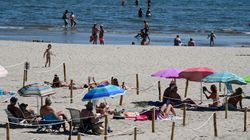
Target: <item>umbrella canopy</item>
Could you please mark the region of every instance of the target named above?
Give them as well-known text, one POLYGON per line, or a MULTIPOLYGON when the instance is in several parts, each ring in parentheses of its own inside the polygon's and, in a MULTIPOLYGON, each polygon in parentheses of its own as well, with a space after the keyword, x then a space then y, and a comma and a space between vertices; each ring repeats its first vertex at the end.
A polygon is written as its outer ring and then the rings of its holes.
POLYGON ((35 84, 30 84, 25 86, 18 90, 18 92, 20 96, 29 97, 34 96, 38 96, 42 97, 51 95, 56 93, 54 89, 48 85, 47 84, 39 83, 33 83, 35 84))
POLYGON ((94 88, 87 93, 86 94, 83 98, 82 101, 94 100, 107 97, 112 97, 120 95, 122 95, 127 91, 117 86, 108 84, 109 85, 100 85, 94 88))
POLYGON ((0 65, 0 77, 6 77, 8 73, 8 72, 4 67, 0 65))
POLYGON ((195 81, 199 82, 205 77, 211 74, 215 73, 215 71, 209 68, 205 67, 200 67, 196 68, 190 68, 186 69, 181 72, 180 72, 179 76, 180 74, 180 78, 184 78, 190 81, 195 81))
POLYGON ((201 81, 211 83, 219 82, 226 83, 236 84, 243 85, 247 84, 245 80, 237 75, 233 73, 225 71, 226 72, 217 72, 206 77, 201 81))
POLYGON ((247 76, 243 79, 248 83, 250 83, 250 74, 249 76, 247 76))
POLYGON ((179 74, 181 71, 181 70, 173 68, 169 68, 171 69, 163 69, 152 74, 151 75, 152 77, 156 77, 169 78, 179 78, 179 74))

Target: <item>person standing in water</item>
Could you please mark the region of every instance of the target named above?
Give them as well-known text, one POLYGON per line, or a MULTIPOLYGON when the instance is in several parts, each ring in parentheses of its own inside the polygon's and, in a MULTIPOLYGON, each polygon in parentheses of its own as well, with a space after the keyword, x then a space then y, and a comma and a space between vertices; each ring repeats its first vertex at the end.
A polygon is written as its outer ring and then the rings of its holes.
POLYGON ((104 45, 104 32, 103 25, 100 25, 99 38, 100 44, 103 45, 104 45))
POLYGON ((92 44, 97 44, 98 37, 97 33, 98 35, 99 29, 98 30, 97 25, 95 22, 92 28, 92 34, 90 38, 90 42, 94 43, 92 44))
POLYGON ((51 55, 53 55, 55 56, 52 52, 51 48, 52 50, 52 45, 50 44, 48 44, 48 47, 44 53, 43 58, 46 56, 46 60, 45 65, 46 68, 48 63, 48 67, 50 67, 51 61, 51 55))
POLYGON ((68 21, 67 23, 68 17, 68 12, 69 14, 68 10, 65 10, 64 14, 63 14, 62 18, 64 21, 65 29, 67 27, 68 21))
POLYGON ((71 12, 70 17, 71 27, 75 27, 76 23, 76 18, 73 12, 71 12))
POLYGON ((139 0, 135 0, 135 5, 138 6, 139 4, 139 0))
POLYGON ((144 21, 144 27, 145 33, 148 33, 149 29, 149 25, 147 21, 145 19, 144 21))
POLYGON ((208 36, 208 37, 210 40, 210 46, 214 46, 214 41, 216 38, 216 34, 215 36, 214 32, 211 32, 208 36))
POLYGON ((138 15, 139 17, 143 17, 143 12, 141 7, 138 11, 138 15))

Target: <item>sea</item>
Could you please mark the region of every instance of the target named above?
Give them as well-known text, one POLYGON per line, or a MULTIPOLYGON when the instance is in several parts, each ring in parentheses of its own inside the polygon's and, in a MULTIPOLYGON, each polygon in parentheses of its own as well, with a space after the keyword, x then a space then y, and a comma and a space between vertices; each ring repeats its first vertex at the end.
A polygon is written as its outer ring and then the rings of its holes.
POLYGON ((138 17, 138 11, 141 7, 145 15, 148 5, 146 0, 139 0, 139 5, 135 5, 135 0, 125 0, 125 5, 121 5, 121 0, 34 0, 0 0, 0 40, 12 40, 31 41, 35 40, 56 43, 71 43, 90 44, 89 38, 93 24, 103 25, 105 30, 105 44, 110 44, 127 45, 133 42, 140 45, 140 41, 134 37, 143 27, 143 21, 146 20, 150 25, 149 35, 151 39, 151 45, 172 46, 174 38, 178 34, 181 38, 183 43, 186 44, 190 38, 194 39, 197 46, 209 46, 208 34, 212 31, 216 34, 215 46, 242 47, 246 46, 250 47, 250 0, 151 0, 151 8, 152 17, 138 17), (65 28, 62 16, 65 10, 75 13, 77 24, 74 28, 69 27, 65 28))

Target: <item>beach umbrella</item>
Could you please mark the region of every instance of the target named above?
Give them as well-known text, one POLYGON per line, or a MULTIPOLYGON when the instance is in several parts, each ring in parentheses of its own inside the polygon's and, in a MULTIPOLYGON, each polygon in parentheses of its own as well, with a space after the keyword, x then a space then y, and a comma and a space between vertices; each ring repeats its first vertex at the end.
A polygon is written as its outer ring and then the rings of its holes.
POLYGON ((18 94, 21 96, 26 97, 37 97, 37 110, 39 113, 39 109, 38 98, 41 97, 41 107, 42 105, 42 98, 46 96, 52 95, 56 93, 54 89, 50 86, 46 84, 40 83, 32 83, 34 84, 30 84, 25 86, 18 90, 18 94))
POLYGON ((175 78, 173 79, 178 78, 179 78, 179 74, 181 71, 181 70, 174 68, 171 68, 167 69, 163 69, 152 74, 150 75, 153 77, 169 78, 175 78))
POLYGON ((8 73, 8 72, 4 67, 0 65, 0 77, 6 77, 8 73))
POLYGON ((250 75, 245 77, 244 76, 244 80, 248 83, 250 83, 250 75))
POLYGON ((233 73, 225 71, 226 72, 217 72, 206 77, 202 79, 203 82, 212 83, 218 82, 225 83, 235 84, 242 85, 246 85, 247 83, 244 79, 237 75, 233 73))
POLYGON ((19 95, 25 97, 30 97, 35 96, 42 97, 51 95, 56 93, 54 89, 50 86, 46 84, 40 83, 32 83, 34 84, 30 84, 25 86, 18 90, 19 95))
POLYGON ((95 100, 108 97, 114 97, 120 95, 122 95, 127 91, 119 87, 114 85, 107 84, 105 85, 100 85, 94 88, 85 94, 82 100, 83 101, 95 100))
MULTIPOLYGON (((180 74, 180 78, 182 78, 186 79, 185 97, 187 96, 187 92, 189 81, 192 81, 201 82, 202 79, 207 76, 211 74, 215 73, 215 71, 209 68, 205 67, 196 67, 194 68, 190 68, 186 69, 181 72, 180 72, 179 76, 180 74)), ((202 99, 202 94, 201 96, 201 101, 202 99)))

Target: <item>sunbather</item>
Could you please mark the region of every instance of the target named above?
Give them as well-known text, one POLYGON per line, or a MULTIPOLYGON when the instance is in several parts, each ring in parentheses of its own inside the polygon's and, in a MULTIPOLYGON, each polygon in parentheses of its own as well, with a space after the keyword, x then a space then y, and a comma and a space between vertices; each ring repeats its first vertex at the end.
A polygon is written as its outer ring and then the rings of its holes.
POLYGON ((30 109, 28 110, 27 108, 28 104, 22 103, 19 105, 19 107, 21 110, 23 114, 25 119, 34 119, 32 118, 36 117, 34 111, 35 110, 30 109))
POLYGON ((22 111, 21 112, 20 108, 16 107, 16 104, 18 100, 19 99, 15 97, 11 97, 10 99, 10 103, 7 107, 7 109, 13 116, 17 118, 24 119, 24 117, 22 111))
POLYGON ((229 97, 228 102, 228 106, 229 110, 236 110, 237 108, 237 107, 238 102, 240 107, 242 110, 242 97, 243 99, 242 94, 243 93, 242 88, 238 87, 240 88, 237 88, 233 94, 229 97))
MULTIPOLYGON (((52 102, 50 98, 48 96, 45 100, 45 105, 41 107, 40 111, 40 115, 43 117, 52 113, 53 114, 55 115, 58 120, 66 120, 66 121, 68 120, 65 114, 64 113, 60 111, 61 112, 55 112, 54 110, 51 106, 52 102)), ((64 123, 63 125, 64 131, 67 131, 64 123)))
POLYGON ((206 87, 203 87, 203 92, 205 95, 207 99, 212 99, 213 101, 213 103, 208 105, 210 106, 208 107, 219 107, 220 105, 219 95, 217 91, 217 88, 214 84, 210 86, 210 90, 212 91, 208 91, 206 87), (205 93, 208 92, 210 95, 209 96, 205 93))

